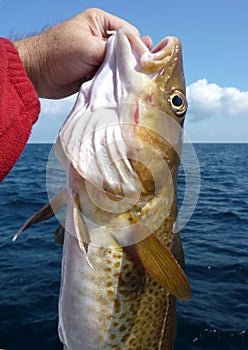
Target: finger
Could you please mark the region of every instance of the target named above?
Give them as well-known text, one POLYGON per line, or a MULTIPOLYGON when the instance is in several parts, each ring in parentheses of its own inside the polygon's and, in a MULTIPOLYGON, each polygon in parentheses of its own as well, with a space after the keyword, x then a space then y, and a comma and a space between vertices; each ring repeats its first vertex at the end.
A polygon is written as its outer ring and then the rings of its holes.
POLYGON ((99 15, 101 20, 103 24, 103 28, 102 28, 105 34, 107 32, 105 31, 117 30, 121 27, 123 26, 127 26, 131 29, 138 35, 140 36, 140 34, 137 28, 131 24, 124 20, 120 18, 106 12, 102 10, 99 10, 99 15))
POLYGON ((145 36, 141 37, 141 38, 144 43, 148 48, 150 50, 152 50, 153 43, 151 37, 149 36, 145 36))

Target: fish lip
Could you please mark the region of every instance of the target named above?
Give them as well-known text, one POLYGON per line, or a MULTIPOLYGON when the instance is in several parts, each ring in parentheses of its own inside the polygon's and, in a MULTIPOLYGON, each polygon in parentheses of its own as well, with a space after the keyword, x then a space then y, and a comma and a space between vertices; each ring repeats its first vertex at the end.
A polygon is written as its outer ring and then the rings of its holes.
POLYGON ((182 51, 181 44, 178 38, 173 36, 167 36, 151 51, 145 53, 141 56, 140 61, 145 73, 158 73, 173 59, 177 60, 178 59, 182 59, 182 51))
POLYGON ((155 54, 169 47, 171 48, 173 46, 181 46, 181 44, 178 38, 174 36, 168 36, 161 40, 160 42, 156 47, 151 50, 151 53, 155 54))

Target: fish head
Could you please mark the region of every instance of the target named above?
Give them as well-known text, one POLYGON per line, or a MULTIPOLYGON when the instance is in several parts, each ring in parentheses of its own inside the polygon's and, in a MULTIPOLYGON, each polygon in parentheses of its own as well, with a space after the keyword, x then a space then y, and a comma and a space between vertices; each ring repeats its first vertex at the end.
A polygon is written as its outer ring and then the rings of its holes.
POLYGON ((175 37, 166 37, 152 52, 150 55, 141 57, 141 62, 145 73, 153 73, 154 75, 152 78, 157 88, 156 95, 156 107, 164 112, 182 126, 183 126, 185 116, 187 108, 186 91, 182 57, 182 47, 180 41, 175 37))

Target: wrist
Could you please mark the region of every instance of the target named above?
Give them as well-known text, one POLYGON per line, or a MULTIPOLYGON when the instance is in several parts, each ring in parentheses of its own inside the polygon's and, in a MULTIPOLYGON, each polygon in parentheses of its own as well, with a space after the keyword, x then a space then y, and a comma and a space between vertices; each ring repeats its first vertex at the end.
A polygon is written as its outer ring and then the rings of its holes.
POLYGON ((34 86, 35 89, 39 96, 42 94, 41 89, 42 84, 41 83, 44 79, 43 73, 44 69, 44 51, 42 48, 42 40, 40 35, 36 35, 13 43, 18 52, 20 58, 30 80, 34 86))

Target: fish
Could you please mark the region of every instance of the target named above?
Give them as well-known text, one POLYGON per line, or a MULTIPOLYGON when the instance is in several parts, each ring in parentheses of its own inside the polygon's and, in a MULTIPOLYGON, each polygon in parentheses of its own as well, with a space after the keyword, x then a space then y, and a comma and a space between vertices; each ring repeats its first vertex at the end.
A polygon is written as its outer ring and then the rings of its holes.
POLYGON ((13 239, 29 227, 56 215, 63 206, 67 205, 65 225, 57 229, 56 238, 63 246, 62 273, 59 300, 59 336, 65 350, 173 350, 176 336, 176 298, 187 301, 191 298, 191 288, 184 271, 184 255, 180 235, 177 231, 177 179, 183 140, 183 126, 187 109, 187 104, 181 42, 175 37, 166 37, 151 51, 137 34, 127 27, 122 27, 118 30, 109 33, 105 58, 100 68, 92 79, 82 84, 73 109, 61 128, 54 148, 54 152, 66 174, 66 187, 26 222, 13 239))

